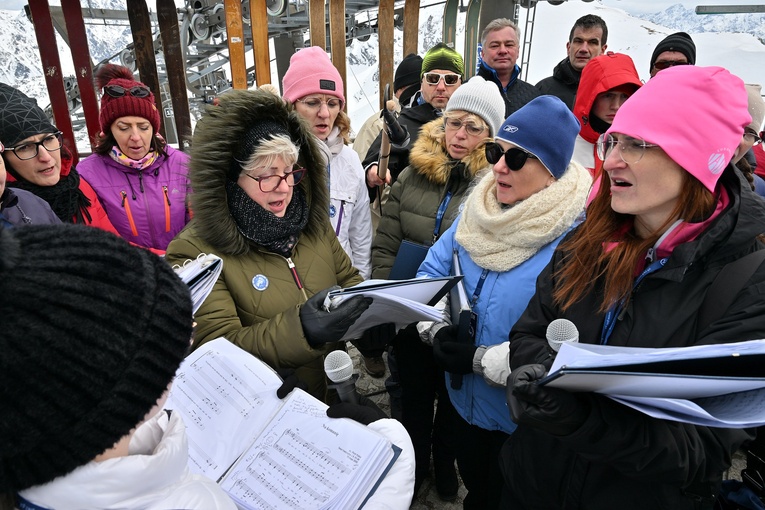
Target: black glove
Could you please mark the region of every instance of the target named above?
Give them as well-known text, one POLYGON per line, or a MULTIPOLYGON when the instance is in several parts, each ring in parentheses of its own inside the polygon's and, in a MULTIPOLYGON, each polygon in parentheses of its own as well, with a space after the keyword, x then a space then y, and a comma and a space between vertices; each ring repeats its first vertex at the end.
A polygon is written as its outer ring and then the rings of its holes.
POLYGON ((589 401, 578 394, 538 385, 537 381, 546 375, 546 368, 542 364, 523 365, 509 375, 506 393, 506 397, 513 421, 518 424, 526 424, 540 429, 554 436, 563 436, 572 434, 583 424, 589 413, 589 401))
POLYGON ((459 342, 457 337, 459 329, 459 325, 452 325, 439 329, 434 338, 433 351, 435 360, 439 367, 452 374, 469 374, 473 373, 473 358, 477 349, 475 345, 467 343, 459 342))
POLYGON ((323 307, 326 296, 330 291, 340 287, 336 286, 324 290, 311 297, 300 309, 300 318, 304 334, 309 344, 313 347, 319 347, 326 343, 339 341, 351 326, 373 302, 371 297, 355 296, 347 300, 328 312, 323 307))
POLYGON ((330 406, 327 410, 327 416, 331 418, 349 418, 362 424, 367 425, 380 419, 389 418, 373 401, 366 397, 360 395, 358 399, 359 404, 345 403, 340 403, 330 406))
POLYGON ((286 368, 279 368, 275 370, 279 376, 283 379, 283 383, 277 390, 276 394, 279 399, 284 399, 291 391, 297 387, 307 392, 308 387, 306 383, 298 378, 294 369, 286 368))

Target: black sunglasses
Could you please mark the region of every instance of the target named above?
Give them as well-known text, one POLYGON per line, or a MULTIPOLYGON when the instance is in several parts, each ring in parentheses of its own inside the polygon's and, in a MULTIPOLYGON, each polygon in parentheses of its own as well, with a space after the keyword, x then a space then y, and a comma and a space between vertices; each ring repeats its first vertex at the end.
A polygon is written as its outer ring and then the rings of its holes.
POLYGON ((128 89, 118 85, 106 85, 103 89, 106 94, 112 97, 117 98, 122 97, 128 94, 134 97, 143 98, 147 97, 152 93, 147 87, 141 86, 135 86, 128 89))
POLYGON ((498 143, 491 142, 486 144, 485 149, 486 160, 492 165, 498 163, 504 154, 505 163, 508 168, 513 171, 518 171, 522 169, 528 159, 538 159, 535 155, 518 148, 511 148, 506 151, 505 152, 498 143))
POLYGON ((673 66, 684 65, 690 65, 690 63, 686 61, 687 62, 681 61, 659 61, 654 63, 654 67, 659 70, 663 70, 673 66))

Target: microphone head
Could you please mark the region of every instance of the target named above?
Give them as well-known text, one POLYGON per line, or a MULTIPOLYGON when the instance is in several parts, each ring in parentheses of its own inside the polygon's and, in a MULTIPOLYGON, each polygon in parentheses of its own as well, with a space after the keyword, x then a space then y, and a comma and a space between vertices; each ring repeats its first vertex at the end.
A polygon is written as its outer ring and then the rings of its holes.
POLYGON ((347 352, 340 350, 331 351, 325 358, 324 363, 324 369, 327 376, 333 383, 341 383, 350 379, 353 375, 353 363, 347 352))
POLYGON ((572 343, 578 341, 579 333, 574 323, 567 319, 561 318, 552 321, 548 326, 546 332, 546 338, 550 347, 557 353, 563 343, 572 343))

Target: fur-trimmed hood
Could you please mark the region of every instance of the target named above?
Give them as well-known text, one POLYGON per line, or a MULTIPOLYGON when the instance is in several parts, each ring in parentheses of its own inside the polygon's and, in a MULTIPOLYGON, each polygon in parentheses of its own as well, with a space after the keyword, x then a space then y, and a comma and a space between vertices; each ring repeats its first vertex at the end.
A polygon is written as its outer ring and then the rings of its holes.
MULTIPOLYGON (((431 182, 441 185, 445 185, 456 162, 449 155, 445 148, 444 133, 444 120, 440 118, 427 123, 422 127, 418 137, 410 152, 409 163, 418 173, 424 176, 431 182)), ((469 154, 459 161, 464 164, 465 170, 471 177, 490 166, 485 156, 485 143, 492 140, 488 138, 479 143, 469 154)))
POLYGON ((303 233, 307 235, 316 235, 322 231, 321 224, 328 221, 329 200, 327 182, 326 165, 314 137, 307 126, 291 105, 278 96, 268 91, 258 90, 254 91, 232 91, 222 95, 218 106, 209 106, 204 116, 197 124, 194 135, 189 166, 189 175, 193 192, 191 196, 191 205, 194 215, 192 224, 201 238, 224 254, 245 254, 252 248, 253 244, 240 233, 235 222, 228 209, 225 182, 237 145, 251 124, 268 120, 284 124, 300 151, 299 162, 308 170, 306 176, 298 185, 305 193, 310 209, 310 216, 303 233))

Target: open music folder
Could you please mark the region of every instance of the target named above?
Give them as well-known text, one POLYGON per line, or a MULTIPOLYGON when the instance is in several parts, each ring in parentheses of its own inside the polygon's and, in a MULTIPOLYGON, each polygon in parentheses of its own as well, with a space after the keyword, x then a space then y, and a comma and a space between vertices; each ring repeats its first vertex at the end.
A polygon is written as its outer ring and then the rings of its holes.
POLYGON ((210 293, 222 270, 223 262, 221 258, 214 254, 206 254, 202 253, 194 260, 188 259, 181 265, 174 265, 173 268, 183 282, 187 284, 191 294, 193 306, 193 313, 195 313, 210 293))
POLYGON ((538 384, 572 391, 598 392, 653 417, 708 426, 736 428, 747 428, 765 425, 765 339, 741 342, 674 348, 653 349, 572 343, 563 344, 546 378, 538 384))
POLYGON ((189 448, 189 470, 217 481, 242 509, 292 508, 297 509, 343 509, 360 508, 391 467, 401 450, 383 436, 363 425, 348 419, 331 419, 326 416, 326 405, 297 387, 283 402, 275 394, 282 380, 269 366, 225 339, 219 338, 203 345, 191 354, 180 366, 165 408, 181 414, 186 425, 189 448))

